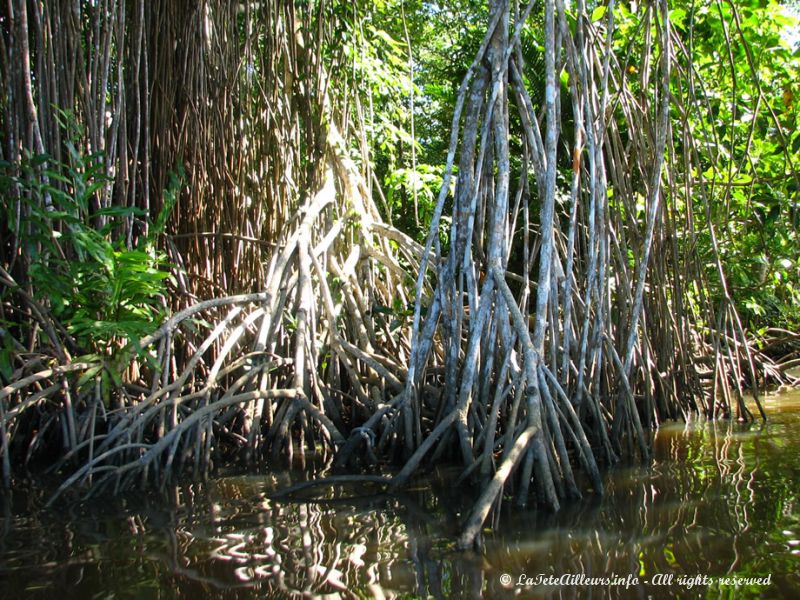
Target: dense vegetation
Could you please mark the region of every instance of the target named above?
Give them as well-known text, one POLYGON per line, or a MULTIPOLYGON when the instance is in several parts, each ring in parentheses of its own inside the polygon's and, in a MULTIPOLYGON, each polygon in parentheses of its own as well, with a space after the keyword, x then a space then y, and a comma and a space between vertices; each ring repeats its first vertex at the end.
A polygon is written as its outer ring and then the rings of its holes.
POLYGON ((665 1, 590 3, 491 1, 261 2, 113 0, 43 3, 18 0, 0 7, 3 101, 0 129, 4 209, 0 217, 0 452, 6 486, 28 469, 50 464, 64 475, 63 491, 79 484, 123 488, 143 479, 162 483, 178 472, 207 473, 213 461, 273 461, 312 449, 335 455, 339 467, 370 469, 392 459, 404 465, 394 477, 363 475, 399 487, 426 461, 456 460, 481 492, 460 543, 468 547, 504 488, 523 504, 533 497, 553 510, 588 487, 601 494, 600 465, 649 452, 645 430, 695 411, 713 418, 753 418, 743 393, 785 382, 798 353, 800 136, 795 88, 800 56, 786 41, 792 21, 775 2, 706 0, 671 8, 665 1))

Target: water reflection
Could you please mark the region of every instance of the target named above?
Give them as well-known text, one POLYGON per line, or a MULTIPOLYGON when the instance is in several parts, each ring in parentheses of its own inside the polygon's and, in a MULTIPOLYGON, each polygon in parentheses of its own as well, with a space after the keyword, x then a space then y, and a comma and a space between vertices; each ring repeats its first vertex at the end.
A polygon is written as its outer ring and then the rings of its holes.
POLYGON ((17 489, 0 507, 0 597, 242 598, 303 596, 316 597, 680 597, 789 597, 800 588, 800 494, 796 486, 800 472, 800 394, 768 401, 772 419, 769 425, 747 429, 732 423, 695 423, 665 426, 654 438, 654 460, 649 466, 618 467, 607 475, 607 497, 571 504, 556 515, 505 507, 494 530, 484 534, 485 550, 483 556, 453 552, 451 542, 469 501, 469 491, 449 488, 453 473, 436 474, 400 495, 390 496, 364 484, 340 486, 314 501, 291 503, 270 500, 271 492, 316 474, 313 469, 293 473, 222 477, 207 483, 175 487, 170 500, 144 495, 71 507, 61 512, 41 510, 44 493, 38 489, 17 489), (771 576, 770 586, 675 585, 676 577, 693 576, 771 576), (638 577, 639 586, 588 586, 563 581, 554 585, 537 585, 536 577, 638 577), (657 586, 671 575, 673 586, 657 586), (504 585, 503 574, 509 575, 512 583, 504 585))
MULTIPOLYGON (((493 540, 490 562, 510 573, 582 573, 587 575, 636 574, 643 583, 635 592, 619 588, 595 591, 613 597, 679 596, 684 597, 727 597, 733 590, 716 585, 691 590, 676 585, 668 590, 648 582, 656 575, 758 576, 772 574, 770 586, 736 590, 735 597, 795 597, 800 587, 800 557, 790 541, 800 533, 800 515, 798 481, 800 474, 800 403, 796 397, 771 402, 772 420, 767 426, 748 429, 733 423, 707 423, 666 426, 654 439, 654 462, 647 468, 618 469, 608 475, 608 497, 598 504, 580 503, 550 519, 534 514, 510 514, 502 523, 501 531, 493 540)), ((567 587, 542 587, 525 589, 532 596, 574 597, 578 591, 567 587)))

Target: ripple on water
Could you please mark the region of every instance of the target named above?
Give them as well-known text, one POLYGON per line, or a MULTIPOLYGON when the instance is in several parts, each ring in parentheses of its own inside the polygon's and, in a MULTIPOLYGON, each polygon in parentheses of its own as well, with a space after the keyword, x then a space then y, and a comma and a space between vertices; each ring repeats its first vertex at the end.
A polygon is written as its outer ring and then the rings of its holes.
MULTIPOLYGON (((469 507, 470 489, 452 489, 453 473, 430 475, 402 493, 391 497, 360 485, 340 486, 314 501, 290 503, 270 499, 272 491, 318 475, 318 464, 306 471, 220 477, 206 483, 177 486, 169 500, 145 494, 52 510, 42 510, 43 492, 35 489, 16 489, 5 506, 0 534, 0 597, 85 598, 99 597, 257 598, 288 593, 375 596, 494 597, 574 593, 570 587, 504 588, 499 576, 583 574, 587 575, 632 574, 644 580, 662 572, 677 575, 773 575, 770 589, 737 589, 735 597, 778 597, 800 588, 797 561, 800 551, 800 393, 765 399, 771 422, 747 427, 729 422, 667 424, 655 435, 653 463, 621 465, 606 472, 606 496, 566 503, 558 514, 503 505, 498 521, 485 527, 483 555, 452 552, 452 539, 469 507)), ((644 585, 634 593, 661 598, 665 589, 644 585)), ((725 590, 699 585, 691 593, 726 595, 725 590)), ((633 593, 630 589, 595 590, 623 598, 633 593)), ((672 586, 668 595, 683 597, 689 590, 672 586)))

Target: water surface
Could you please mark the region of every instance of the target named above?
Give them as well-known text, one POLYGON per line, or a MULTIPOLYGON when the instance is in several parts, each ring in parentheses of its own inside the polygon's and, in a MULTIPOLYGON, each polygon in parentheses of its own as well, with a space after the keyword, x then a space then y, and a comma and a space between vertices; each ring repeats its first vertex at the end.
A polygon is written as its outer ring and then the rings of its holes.
POLYGON ((366 484, 340 486, 320 502, 280 502, 269 497, 274 491, 319 474, 320 467, 257 475, 220 476, 206 483, 177 486, 168 497, 142 494, 42 509, 47 494, 39 488, 15 488, 10 498, 0 499, 0 598, 251 598, 304 596, 341 597, 446 597, 795 598, 800 588, 800 392, 766 400, 770 422, 748 427, 726 422, 666 424, 655 436, 652 464, 615 467, 606 474, 607 496, 569 504, 557 515, 505 505, 497 522, 483 533, 483 554, 454 552, 452 541, 469 506, 470 490, 452 488, 453 472, 434 472, 394 497, 366 484))

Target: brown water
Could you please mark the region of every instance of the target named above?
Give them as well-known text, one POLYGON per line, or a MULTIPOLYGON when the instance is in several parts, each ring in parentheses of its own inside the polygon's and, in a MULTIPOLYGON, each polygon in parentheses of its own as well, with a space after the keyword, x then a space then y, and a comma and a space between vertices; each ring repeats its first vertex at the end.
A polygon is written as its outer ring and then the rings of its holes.
POLYGON ((469 491, 446 486, 453 474, 434 474, 399 495, 387 496, 363 485, 338 488, 335 499, 322 502, 285 503, 268 499, 272 492, 300 480, 320 475, 312 469, 274 474, 220 477, 209 482, 176 487, 171 500, 143 494, 50 510, 41 509, 45 493, 38 489, 17 489, 0 505, 0 598, 251 598, 303 596, 348 597, 441 597, 800 598, 800 392, 767 400, 769 424, 746 427, 729 423, 668 424, 655 435, 652 465, 615 468, 606 474, 607 494, 603 499, 587 499, 568 506, 556 515, 506 506, 495 529, 484 532, 484 555, 454 552, 451 542, 468 507, 469 491))

